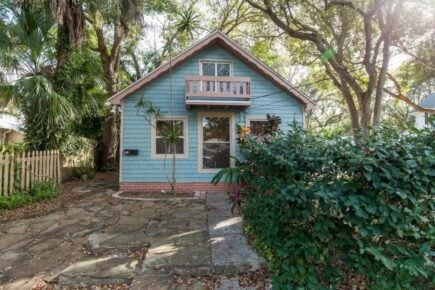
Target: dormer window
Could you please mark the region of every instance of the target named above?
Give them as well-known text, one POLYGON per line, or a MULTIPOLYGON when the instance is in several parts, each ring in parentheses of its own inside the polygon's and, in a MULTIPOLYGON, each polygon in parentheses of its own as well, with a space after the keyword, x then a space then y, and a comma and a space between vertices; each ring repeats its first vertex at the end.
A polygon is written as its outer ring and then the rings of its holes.
POLYGON ((231 62, 225 61, 210 61, 206 60, 200 62, 200 70, 201 75, 206 76, 231 76, 232 74, 232 66, 231 62))

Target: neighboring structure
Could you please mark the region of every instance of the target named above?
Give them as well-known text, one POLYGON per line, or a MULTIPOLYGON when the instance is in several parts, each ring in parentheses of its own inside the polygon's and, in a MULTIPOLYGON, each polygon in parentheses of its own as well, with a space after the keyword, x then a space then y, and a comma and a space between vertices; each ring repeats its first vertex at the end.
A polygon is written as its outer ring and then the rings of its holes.
POLYGON ((221 32, 214 32, 173 58, 170 64, 164 64, 109 99, 110 103, 121 107, 121 146, 120 169, 120 190, 156 192, 169 189, 167 178, 171 171, 171 154, 165 155, 165 147, 159 133, 163 127, 168 125, 172 117, 170 85, 172 79, 174 116, 182 136, 177 148, 176 172, 178 192, 199 190, 218 191, 225 189, 224 185, 214 186, 209 183, 216 172, 232 164, 231 156, 240 157, 240 150, 236 143, 237 125, 261 127, 261 122, 265 122, 267 112, 282 117, 282 130, 288 130, 288 124, 294 121, 304 124, 304 111, 314 107, 314 102, 290 84, 275 72, 247 52, 221 32), (153 127, 138 114, 137 103, 143 96, 164 113, 165 118, 152 120, 153 127))
MULTIPOLYGON (((430 126, 429 121, 429 117, 434 114, 427 113, 421 112, 414 112, 415 120, 415 127, 419 129, 422 129, 430 126)), ((435 109, 435 93, 431 93, 433 94, 430 94, 422 100, 419 104, 422 107, 426 109, 435 109)))
POLYGON ((20 142, 23 140, 23 136, 24 136, 21 130, 21 124, 22 126, 20 119, 12 115, 8 114, 0 114, 0 144, 6 144, 12 142, 20 142))

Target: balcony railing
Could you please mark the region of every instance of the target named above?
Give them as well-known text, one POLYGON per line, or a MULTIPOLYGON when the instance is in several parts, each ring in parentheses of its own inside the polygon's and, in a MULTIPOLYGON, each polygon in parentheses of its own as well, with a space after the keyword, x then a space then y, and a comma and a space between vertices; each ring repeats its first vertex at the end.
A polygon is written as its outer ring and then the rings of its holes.
POLYGON ((246 77, 227 77, 203 76, 198 75, 194 76, 186 76, 186 106, 225 106, 248 107, 251 105, 250 78, 246 77))

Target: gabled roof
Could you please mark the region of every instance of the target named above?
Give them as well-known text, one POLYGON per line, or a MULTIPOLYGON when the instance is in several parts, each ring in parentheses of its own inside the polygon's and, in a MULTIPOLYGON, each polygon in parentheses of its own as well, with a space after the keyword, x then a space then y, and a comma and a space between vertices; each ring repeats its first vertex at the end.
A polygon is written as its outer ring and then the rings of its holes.
POLYGON ((426 109, 431 109, 435 108, 435 93, 432 93, 425 97, 419 104, 422 107, 426 109))
MULTIPOLYGON (((312 109, 316 104, 310 98, 287 82, 283 77, 252 55, 243 49, 243 48, 220 31, 215 31, 176 56, 172 60, 172 68, 184 62, 189 59, 197 53, 217 43, 221 45, 225 49, 231 52, 247 64, 253 69, 274 83, 284 91, 295 97, 298 100, 303 103, 306 109, 312 109)), ((109 102, 114 105, 120 105, 122 100, 127 96, 139 89, 143 86, 169 70, 170 66, 169 62, 166 62, 153 71, 147 74, 143 77, 122 90, 110 98, 109 97, 109 102)))

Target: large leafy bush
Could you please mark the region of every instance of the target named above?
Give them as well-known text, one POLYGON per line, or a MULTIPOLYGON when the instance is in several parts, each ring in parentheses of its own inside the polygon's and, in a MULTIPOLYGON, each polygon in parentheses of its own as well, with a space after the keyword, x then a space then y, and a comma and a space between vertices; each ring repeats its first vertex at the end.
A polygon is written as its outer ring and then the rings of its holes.
POLYGON ((288 135, 279 134, 267 142, 260 142, 252 138, 247 138, 242 146, 245 162, 239 163, 240 177, 247 193, 243 209, 248 231, 254 236, 254 243, 267 259, 273 274, 273 284, 276 289, 334 289, 343 284, 352 284, 345 279, 352 278, 352 283, 365 284, 371 289, 429 289, 434 284, 434 241, 435 227, 434 178, 435 174, 434 131, 423 131, 417 134, 406 134, 387 129, 375 131, 371 136, 358 139, 338 137, 326 138, 308 133, 295 126, 288 135))

